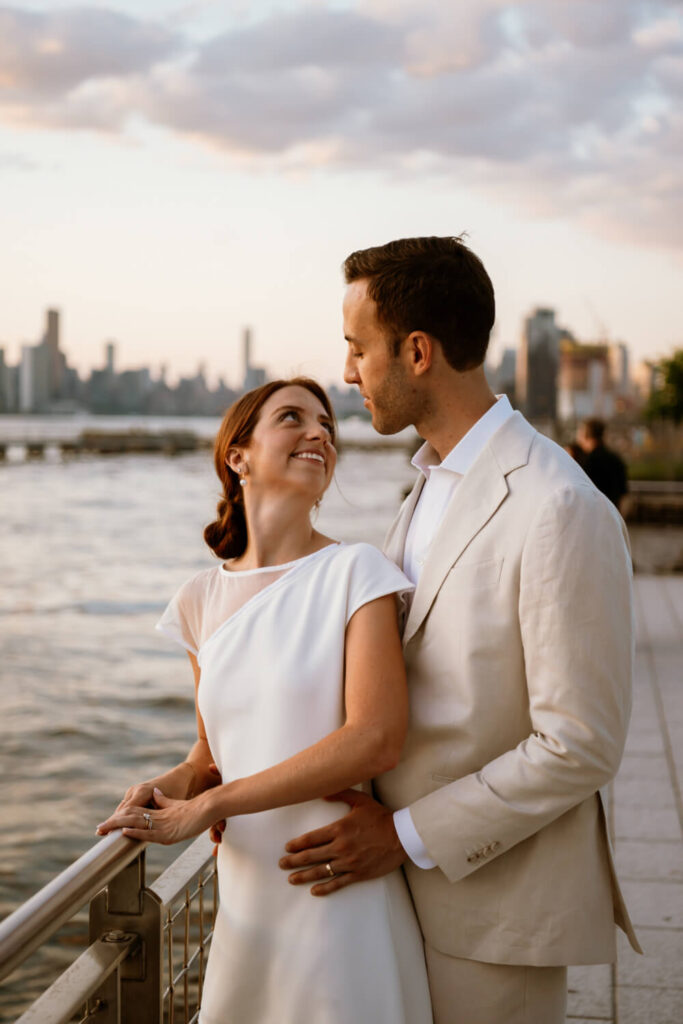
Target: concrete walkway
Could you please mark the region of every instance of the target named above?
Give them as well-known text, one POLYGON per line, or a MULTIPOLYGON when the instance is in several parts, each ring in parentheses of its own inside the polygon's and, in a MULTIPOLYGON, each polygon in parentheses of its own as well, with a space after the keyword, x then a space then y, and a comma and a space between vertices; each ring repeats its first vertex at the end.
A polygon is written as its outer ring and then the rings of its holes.
POLYGON ((683 576, 635 576, 637 647, 632 721, 621 770, 610 789, 610 822, 622 888, 645 955, 634 954, 620 930, 617 964, 569 969, 568 1023, 599 1021, 614 1024, 683 1024, 683 808, 681 800, 681 780, 683 776, 683 576))

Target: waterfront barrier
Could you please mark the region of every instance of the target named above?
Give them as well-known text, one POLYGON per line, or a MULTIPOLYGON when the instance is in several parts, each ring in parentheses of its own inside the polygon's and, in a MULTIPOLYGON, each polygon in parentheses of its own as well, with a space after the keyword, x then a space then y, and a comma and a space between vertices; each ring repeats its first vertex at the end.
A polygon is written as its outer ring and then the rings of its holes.
POLYGON ((19 1018, 15 1024, 65 1024, 77 1020, 79 1024, 173 1024, 177 1019, 192 1024, 198 1019, 207 954, 213 930, 218 901, 215 861, 208 835, 199 836, 149 887, 145 879, 145 844, 128 838, 117 831, 107 836, 0 923, 0 981, 9 975, 89 902, 89 946, 19 1018))
POLYGON ((160 433, 137 430, 115 432, 88 430, 76 438, 16 439, 0 442, 0 460, 6 459, 11 449, 19 450, 27 460, 44 458, 48 452, 55 451, 63 456, 123 454, 141 454, 156 453, 172 455, 213 448, 213 439, 202 438, 190 431, 165 431, 160 433))
POLYGON ((629 486, 629 493, 625 501, 624 514, 626 521, 633 524, 644 524, 679 525, 683 524, 683 481, 630 481, 629 486))
MULTIPOLYGON (((68 439, 48 438, 44 439, 22 438, 0 441, 0 462, 8 459, 11 449, 18 453, 24 461, 42 459, 52 452, 65 457, 84 455, 158 454, 173 455, 204 450, 213 450, 214 438, 198 436, 190 431, 174 431, 152 432, 141 430, 119 431, 115 432, 87 430, 77 437, 68 439)), ((397 450, 412 453, 417 448, 414 437, 378 437, 338 439, 337 450, 341 453, 348 451, 376 451, 397 450)))

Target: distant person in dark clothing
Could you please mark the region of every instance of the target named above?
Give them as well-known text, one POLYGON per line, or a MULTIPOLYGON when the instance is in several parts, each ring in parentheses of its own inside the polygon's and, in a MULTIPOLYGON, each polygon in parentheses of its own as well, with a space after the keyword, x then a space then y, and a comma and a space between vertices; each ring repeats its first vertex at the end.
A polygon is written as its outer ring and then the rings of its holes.
POLYGON ((583 468, 584 468, 586 457, 586 453, 581 445, 576 441, 569 441, 564 447, 566 452, 583 468))
POLYGON ((604 438, 606 426, 603 420, 596 418, 589 418, 582 423, 578 437, 579 442, 585 453, 585 457, 582 465, 584 470, 596 487, 610 499, 619 510, 624 495, 628 492, 627 472, 625 463, 620 456, 605 445, 604 438))

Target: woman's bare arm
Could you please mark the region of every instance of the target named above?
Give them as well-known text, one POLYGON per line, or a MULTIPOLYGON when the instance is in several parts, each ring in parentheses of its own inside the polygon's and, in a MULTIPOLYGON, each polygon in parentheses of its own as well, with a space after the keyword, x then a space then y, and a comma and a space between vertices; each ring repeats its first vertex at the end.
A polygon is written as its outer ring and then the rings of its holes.
POLYGON ((372 601, 358 610, 347 627, 345 650, 345 722, 343 726, 292 757, 264 771, 223 785, 212 796, 225 817, 254 812, 325 796, 366 780, 393 768, 398 761, 407 729, 408 702, 405 671, 398 629, 395 599, 392 595, 372 601))
POLYGON ((147 833, 140 829, 139 813, 115 814, 107 824, 111 827, 124 827, 127 834, 164 843, 175 842, 199 833, 220 819, 301 802, 335 793, 393 768, 398 761, 407 728, 408 702, 405 670, 398 627, 395 598, 390 595, 366 604, 355 613, 347 627, 345 649, 345 721, 342 726, 303 751, 264 771, 220 785, 185 803, 167 800, 164 793, 154 795, 160 810, 153 813, 153 829, 147 833))

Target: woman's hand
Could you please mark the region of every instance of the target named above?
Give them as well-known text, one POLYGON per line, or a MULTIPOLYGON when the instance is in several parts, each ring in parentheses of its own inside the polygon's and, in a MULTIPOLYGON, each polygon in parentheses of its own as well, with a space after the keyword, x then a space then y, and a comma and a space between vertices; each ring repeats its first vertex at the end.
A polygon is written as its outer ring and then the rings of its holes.
MULTIPOLYGON (((147 804, 134 804, 127 801, 128 793, 113 815, 97 827, 97 834, 103 835, 114 829, 121 828, 124 835, 135 839, 169 845, 200 834, 214 824, 217 817, 208 792, 190 800, 176 800, 165 796, 158 787, 153 787, 152 792, 155 808, 149 808, 147 804)), ((142 797, 146 792, 145 783, 128 792, 139 790, 142 797)))
POLYGON ((213 824, 209 830, 209 834, 211 841, 218 845, 222 842, 222 837, 226 827, 226 819, 221 819, 213 824))
POLYGON ((152 781, 143 782, 129 787, 115 810, 115 814, 130 806, 141 807, 155 807, 154 795, 154 791, 156 783, 153 779, 152 781))

